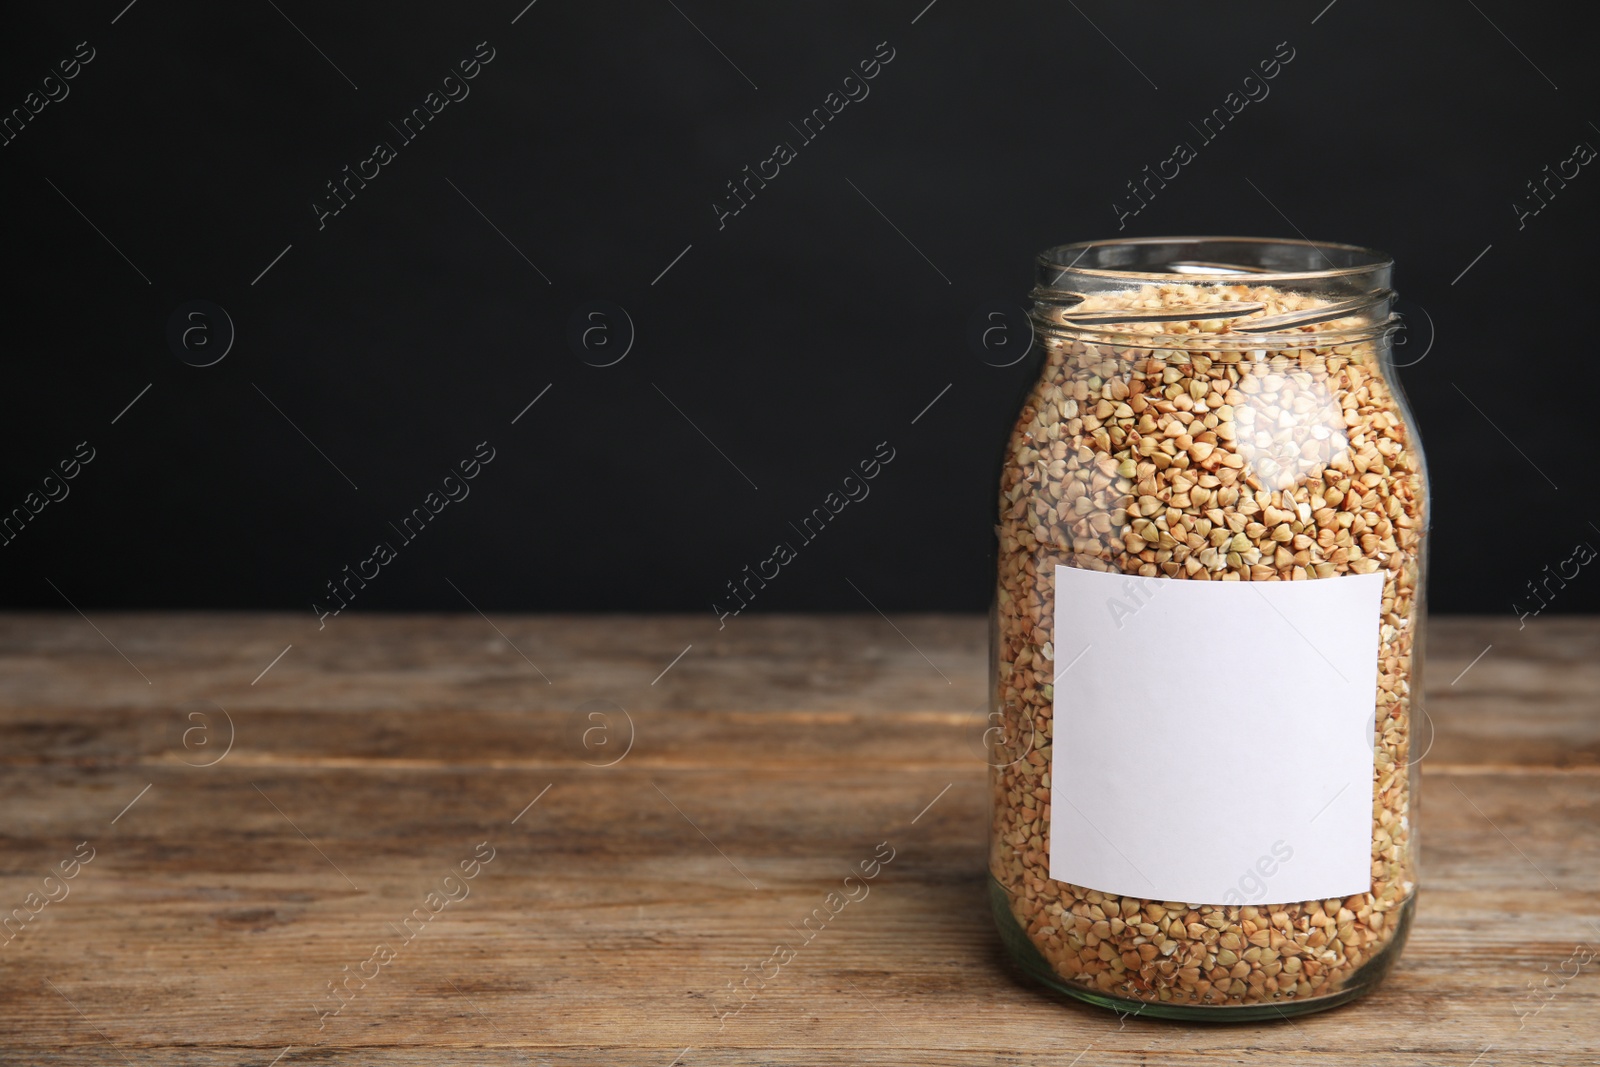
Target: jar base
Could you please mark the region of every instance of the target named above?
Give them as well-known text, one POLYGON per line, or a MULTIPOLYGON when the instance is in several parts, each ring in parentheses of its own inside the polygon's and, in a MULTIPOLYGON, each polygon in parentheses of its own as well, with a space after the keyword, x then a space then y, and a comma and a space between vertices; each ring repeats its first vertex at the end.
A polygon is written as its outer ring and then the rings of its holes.
POLYGON ((1109 995, 1062 979, 1035 947, 1011 913, 1008 892, 991 874, 988 880, 991 906, 1000 937, 1013 963, 1029 977, 1060 994, 1123 1014, 1160 1018, 1221 1023, 1268 1021, 1308 1014, 1340 1006, 1367 994, 1382 981, 1400 954, 1407 939, 1415 904, 1415 894, 1397 910, 1395 936, 1377 957, 1360 967, 1341 991, 1311 998, 1287 998, 1267 1004, 1221 1005, 1172 1004, 1109 995))

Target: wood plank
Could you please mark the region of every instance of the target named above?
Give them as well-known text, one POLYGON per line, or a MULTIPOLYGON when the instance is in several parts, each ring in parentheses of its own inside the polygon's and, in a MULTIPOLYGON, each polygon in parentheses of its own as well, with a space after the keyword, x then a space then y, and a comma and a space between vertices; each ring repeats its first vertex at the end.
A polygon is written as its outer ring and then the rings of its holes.
POLYGON ((1130 1018, 1060 1000, 1016 977, 1004 963, 985 907, 983 867, 987 795, 978 755, 984 625, 974 618, 896 618, 915 650, 879 618, 751 619, 697 646, 652 689, 650 682, 703 620, 496 619, 519 648, 553 652, 548 686, 479 619, 349 618, 302 659, 285 658, 254 688, 285 620, 268 616, 95 619, 156 684, 148 687, 80 618, 0 617, 0 901, 14 907, 82 840, 97 850, 70 886, 0 952, 0 1049, 22 1063, 216 1064, 309 1062, 531 1064, 968 1064, 1102 1062, 1472 1063, 1590 1063, 1600 1042, 1600 958, 1590 963, 1526 1020, 1528 986, 1556 972, 1578 943, 1600 946, 1600 782, 1593 747, 1600 728, 1600 623, 1551 619, 1518 634, 1514 621, 1433 620, 1429 697, 1439 736, 1423 764, 1423 890, 1417 924, 1401 965, 1377 993, 1344 1009, 1278 1024, 1205 1027, 1130 1018), (312 1002, 380 941, 482 840, 496 856, 341 1013, 320 1022, 312 1002), (758 965, 882 841, 897 851, 864 900, 847 905, 745 1009, 720 1023, 727 985, 758 965), (587 766, 578 706, 599 678, 634 715, 634 748, 614 767, 587 766), (213 767, 192 766, 217 750, 183 746, 187 702, 215 698, 235 713, 235 746, 213 767), (1485 644, 1494 649, 1450 685, 1485 644))

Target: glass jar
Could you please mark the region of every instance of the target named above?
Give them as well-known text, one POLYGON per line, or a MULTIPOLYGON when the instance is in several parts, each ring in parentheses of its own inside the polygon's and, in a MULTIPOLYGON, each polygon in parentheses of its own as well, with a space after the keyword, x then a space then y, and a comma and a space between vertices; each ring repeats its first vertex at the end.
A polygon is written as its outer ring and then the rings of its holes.
POLYGON ((1353 246, 1236 238, 1158 238, 1069 244, 1039 255, 1033 314, 1039 370, 1008 441, 1001 472, 996 593, 991 616, 991 896, 1002 938, 1021 969, 1055 989, 1091 1003, 1146 1015, 1231 1021, 1284 1016, 1340 1005, 1376 986, 1403 949, 1416 891, 1416 787, 1411 725, 1420 697, 1427 486, 1422 454, 1392 364, 1391 260, 1353 246))

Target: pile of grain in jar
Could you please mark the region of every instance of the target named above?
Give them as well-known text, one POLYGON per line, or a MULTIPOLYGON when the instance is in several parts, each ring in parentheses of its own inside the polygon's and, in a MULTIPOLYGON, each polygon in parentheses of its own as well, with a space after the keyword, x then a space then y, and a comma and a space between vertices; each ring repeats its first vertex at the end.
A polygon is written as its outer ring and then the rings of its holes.
MULTIPOLYGON (((1098 994, 1160 1003, 1230 1006, 1333 995, 1397 937, 1415 878, 1408 814, 1414 641, 1419 617, 1418 573, 1425 522, 1420 457, 1378 363, 1378 341, 1316 345, 1315 335, 1350 328, 1350 318, 1300 326, 1294 347, 1256 348, 1234 326, 1325 305, 1319 299, 1266 286, 1161 284, 1121 293, 1092 295, 1072 313, 1181 307, 1231 301, 1265 306, 1254 318, 1118 323, 1114 343, 1044 335, 1045 365, 1010 437, 1002 476, 999 530, 997 699, 1009 737, 1034 739, 1027 757, 991 770, 994 798, 991 867, 1018 925, 1060 980, 1098 994), (1370 892, 1335 899, 1238 907, 1117 896, 1050 879, 1048 857, 1053 685, 1053 576, 1056 565, 1183 580, 1276 581, 1383 572, 1376 721, 1370 892), (1141 334, 1177 337, 1179 347, 1137 348, 1141 334)), ((1172 833, 1203 833, 1206 818, 1248 818, 1248 812, 1172 812, 1172 833)))

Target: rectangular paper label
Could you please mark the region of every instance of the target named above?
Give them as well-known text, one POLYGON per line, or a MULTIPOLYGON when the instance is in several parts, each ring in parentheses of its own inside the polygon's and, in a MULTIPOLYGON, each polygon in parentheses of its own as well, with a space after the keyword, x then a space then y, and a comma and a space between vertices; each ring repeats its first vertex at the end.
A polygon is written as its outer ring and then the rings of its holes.
POLYGON ((1121 896, 1199 904, 1265 904, 1348 896, 1370 890, 1376 683, 1383 574, 1378 573, 1299 581, 1233 582, 1148 578, 1056 566, 1054 630, 1055 679, 1049 864, 1050 878, 1121 896))

